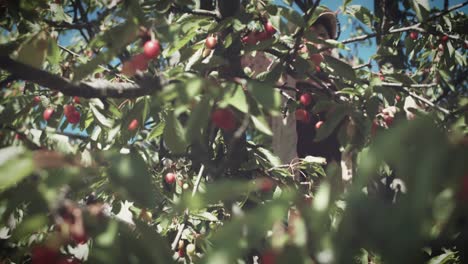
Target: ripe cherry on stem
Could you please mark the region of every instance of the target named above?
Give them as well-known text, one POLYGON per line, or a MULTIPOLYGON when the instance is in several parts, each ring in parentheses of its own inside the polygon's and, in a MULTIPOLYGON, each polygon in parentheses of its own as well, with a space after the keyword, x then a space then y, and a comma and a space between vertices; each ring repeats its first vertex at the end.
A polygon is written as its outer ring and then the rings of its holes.
POLYGON ((309 112, 304 109, 297 109, 295 113, 296 120, 297 120, 304 123, 309 123, 310 121, 310 117, 309 112))
POLYGON ((147 41, 144 45, 144 53, 143 53, 148 59, 152 59, 159 56, 160 52, 160 45, 158 40, 150 40, 152 41, 147 41))
POLYGON ((300 96, 300 103, 305 106, 306 106, 310 105, 312 101, 312 97, 309 93, 305 93, 300 96))
POLYGON ((217 38, 213 36, 208 36, 205 41, 205 47, 208 49, 214 49, 217 44, 217 38))
POLYGON ((168 173, 164 176, 166 177, 164 178, 166 183, 168 184, 172 184, 174 183, 176 179, 176 175, 173 173, 168 173))
POLYGON ((52 108, 48 108, 44 110, 43 115, 44 120, 47 121, 50 119, 54 112, 54 109, 52 108))
POLYGON ((216 109, 212 114, 211 119, 213 123, 216 127, 220 128, 226 131, 231 131, 235 129, 236 127, 236 122, 234 114, 228 109, 216 109))
POLYGON ((133 131, 137 129, 139 125, 139 121, 137 119, 133 119, 133 121, 132 119, 128 126, 128 130, 131 131, 133 131))

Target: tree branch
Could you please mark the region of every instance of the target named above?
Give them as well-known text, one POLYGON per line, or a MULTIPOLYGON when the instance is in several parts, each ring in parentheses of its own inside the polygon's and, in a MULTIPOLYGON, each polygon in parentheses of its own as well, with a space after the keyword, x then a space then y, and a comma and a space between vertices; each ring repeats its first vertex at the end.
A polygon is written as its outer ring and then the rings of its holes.
MULTIPOLYGON (((410 91, 406 89, 404 85, 400 83, 392 83, 382 82, 382 86, 390 87, 395 88, 418 100, 428 105, 445 114, 450 114, 450 111, 442 107, 435 104, 429 100, 410 91)), ((410 85, 410 87, 418 88, 427 87, 431 87, 438 84, 413 84, 415 85, 410 85)))
POLYGON ((68 96, 78 96, 86 98, 98 98, 102 97, 123 98, 130 98, 153 94, 155 92, 161 89, 163 85, 161 79, 147 76, 139 76, 135 83, 115 83, 105 80, 96 80, 92 82, 82 82, 74 83, 67 79, 61 77, 11 59, 7 56, 0 56, 0 69, 4 69, 14 75, 19 79, 32 82, 50 89, 59 91, 68 96))
MULTIPOLYGON (((423 32, 427 32, 425 30, 420 28, 421 25, 434 19, 444 15, 450 12, 463 7, 463 6, 468 5, 468 1, 465 2, 457 5, 455 5, 448 9, 444 11, 436 13, 435 14, 424 21, 408 26, 394 29, 390 29, 388 32, 384 32, 380 35, 385 35, 398 33, 408 31, 415 30, 423 32)), ((355 42, 362 41, 371 38, 378 36, 376 35, 378 34, 374 32, 369 34, 358 36, 341 41, 342 44, 347 44, 355 42)), ((454 36, 448 36, 453 39, 459 40, 459 38, 454 36)))
POLYGON ((184 7, 181 7, 174 4, 174 5, 171 6, 171 11, 174 12, 181 12, 195 15, 211 17, 215 19, 216 21, 220 21, 222 19, 221 15, 218 10, 214 11, 201 9, 192 9, 184 7))

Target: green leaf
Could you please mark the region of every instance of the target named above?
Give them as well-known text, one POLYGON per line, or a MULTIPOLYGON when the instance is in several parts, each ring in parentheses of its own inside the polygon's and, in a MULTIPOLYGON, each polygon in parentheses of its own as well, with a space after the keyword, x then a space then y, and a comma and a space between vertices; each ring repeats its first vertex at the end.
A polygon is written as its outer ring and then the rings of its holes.
POLYGON ((3 191, 15 185, 33 172, 34 164, 31 155, 27 152, 21 147, 10 146, 5 148, 0 149, 0 191, 3 191))
POLYGON ((104 32, 91 41, 90 47, 97 48, 106 47, 99 54, 88 62, 75 68, 73 80, 78 81, 92 73, 99 65, 108 63, 126 46, 137 38, 139 29, 139 25, 135 23, 133 19, 127 19, 126 22, 104 32))
POLYGON ((13 239, 17 240, 21 240, 35 233, 36 233, 42 228, 46 226, 48 222, 48 218, 46 215, 42 214, 36 214, 38 215, 29 216, 18 225, 15 229, 12 234, 13 239))
POLYGON ((356 76, 354 71, 352 67, 348 64, 342 61, 331 56, 325 55, 325 61, 329 67, 333 70, 333 74, 337 75, 337 77, 341 76, 347 79, 354 81, 356 81, 356 76))
POLYGON ((190 115, 187 125, 186 132, 188 142, 195 142, 201 140, 202 133, 206 128, 208 124, 210 117, 210 113, 213 103, 210 97, 205 96, 197 104, 190 115))
POLYGON ((213 214, 208 212, 195 212, 190 214, 190 217, 195 219, 209 221, 216 222, 220 220, 213 214))
POLYGON ((257 129, 261 132, 269 136, 272 136, 273 134, 273 133, 268 124, 268 123, 263 116, 257 116, 259 117, 253 116, 251 116, 252 121, 256 129, 257 129))
POLYGON ((48 48, 47 59, 51 65, 58 65, 60 61, 61 57, 60 56, 60 51, 59 47, 54 39, 50 38, 48 42, 48 48))
POLYGON ((162 135, 164 131, 165 127, 165 122, 163 121, 161 121, 153 128, 148 136, 147 140, 152 140, 162 135))
MULTIPOLYGON (((224 99, 224 104, 230 104, 239 110, 244 113, 248 113, 249 106, 248 105, 246 97, 244 92, 240 86, 236 86, 235 88, 234 86, 235 91, 233 95, 230 94, 232 93, 226 93, 224 99)), ((222 104, 219 105, 222 106, 222 104)))
POLYGON ((349 6, 347 10, 348 12, 349 13, 354 16, 359 20, 366 25, 371 28, 373 27, 374 16, 373 16, 371 11, 365 7, 358 5, 351 5, 353 6, 349 6))
POLYGON ((164 50, 163 55, 165 57, 169 57, 175 52, 181 49, 182 48, 196 36, 197 32, 197 28, 195 27, 185 34, 183 38, 174 43, 169 45, 168 48, 164 50))
POLYGON ((280 14, 284 17, 290 22, 300 27, 306 27, 306 24, 303 19, 301 15, 293 9, 292 8, 288 8, 278 7, 279 11, 280 9, 280 14))
POLYGON ((166 119, 166 125, 164 129, 164 141, 169 149, 175 154, 179 154, 185 152, 188 146, 186 139, 186 133, 184 129, 173 111, 172 111, 167 114, 166 119))
POLYGON ((72 23, 73 21, 72 17, 71 17, 67 14, 64 12, 63 7, 61 4, 50 4, 50 10, 52 13, 53 20, 56 22, 61 22, 72 23))
POLYGON ((37 68, 41 68, 43 62, 46 56, 48 50, 48 46, 47 35, 44 31, 42 31, 32 36, 29 40, 28 38, 19 48, 16 58, 18 61, 29 65, 37 68))
POLYGON ((98 110, 96 106, 92 104, 89 105, 89 106, 94 116, 99 123, 103 126, 110 128, 112 128, 114 123, 113 120, 108 118, 98 110))
POLYGON ((147 165, 143 159, 139 154, 131 152, 130 154, 124 155, 109 151, 103 154, 104 156, 109 163, 109 179, 116 193, 122 196, 122 198, 134 201, 141 206, 148 208, 154 207, 157 203, 161 201, 161 196, 153 184, 147 165))
POLYGON ((343 105, 337 105, 334 109, 335 110, 330 110, 328 111, 326 120, 321 127, 317 130, 317 134, 314 140, 315 142, 320 141, 328 137, 343 119, 346 116, 350 114, 350 110, 349 106, 343 105))
POLYGON ((280 94, 276 91, 271 83, 267 82, 263 82, 255 80, 249 80, 247 83, 247 89, 261 106, 266 110, 278 109, 281 103, 281 98, 280 94))

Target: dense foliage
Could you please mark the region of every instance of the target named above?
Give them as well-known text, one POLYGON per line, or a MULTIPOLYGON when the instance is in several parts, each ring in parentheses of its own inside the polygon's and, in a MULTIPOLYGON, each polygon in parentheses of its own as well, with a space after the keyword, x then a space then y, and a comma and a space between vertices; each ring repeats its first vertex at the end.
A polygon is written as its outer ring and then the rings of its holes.
MULTIPOLYGON (((352 28, 354 36, 345 40, 321 40, 309 29, 323 9, 318 1, 279 1, 106 0, 0 1, 0 251, 0 263, 170 263, 174 262, 205 263, 468 263, 468 221, 467 52, 466 15, 459 10, 465 3, 438 10, 422 0, 380 1, 373 11, 344 0, 341 11, 349 21, 341 21, 342 27, 352 28), (343 151, 352 157, 351 179, 343 178, 341 164, 310 156, 283 165, 271 150, 272 132, 268 120, 287 111, 293 115, 297 108, 304 114, 328 113, 325 122, 319 123, 315 140, 320 141, 336 131, 343 151), (241 56, 263 52, 276 62, 268 71, 256 74, 241 67, 241 56), (301 90, 312 97, 281 99, 291 87, 278 83, 286 74, 300 80, 313 79, 318 85, 301 90), (339 52, 339 57, 326 56, 317 62, 301 51, 305 41, 329 46, 339 52), (359 48, 374 42, 378 47, 368 63, 359 58, 359 48), (331 91, 323 82, 324 78, 333 82, 337 89, 331 91)), ((306 44, 309 53, 319 52, 314 45, 306 44)))

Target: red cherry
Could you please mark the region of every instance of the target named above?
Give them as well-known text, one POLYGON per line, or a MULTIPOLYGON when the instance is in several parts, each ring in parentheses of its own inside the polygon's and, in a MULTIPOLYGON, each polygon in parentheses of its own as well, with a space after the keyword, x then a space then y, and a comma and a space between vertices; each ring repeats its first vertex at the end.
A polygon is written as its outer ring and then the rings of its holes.
POLYGON ((414 40, 418 39, 418 32, 413 31, 411 32, 410 33, 410 37, 413 41, 414 40))
POLYGON ((374 137, 376 135, 378 127, 379 126, 376 120, 375 119, 372 123, 371 131, 371 135, 374 137))
POLYGON ((462 178, 461 189, 459 193, 460 198, 464 201, 468 201, 468 174, 467 174, 462 178))
POLYGON ((69 258, 62 257, 54 264, 81 264, 81 261, 78 260, 74 258, 69 259, 69 258))
POLYGON ((263 192, 268 192, 272 190, 275 184, 274 181, 268 178, 262 178, 260 184, 260 190, 263 192))
POLYGON ((206 38, 205 43, 205 47, 208 49, 214 49, 217 44, 217 38, 213 36, 210 36, 206 38))
POLYGON ((311 94, 307 93, 300 95, 300 103, 305 106, 306 106, 310 105, 312 101, 312 97, 311 94))
POLYGON ((234 114, 228 109, 217 109, 212 113, 211 118, 212 121, 215 126, 222 129, 226 131, 231 131, 235 129, 236 127, 236 120, 234 114))
POLYGON ((54 109, 52 108, 48 108, 44 110, 43 115, 44 120, 47 121, 50 119, 54 112, 54 109))
POLYGON ((321 70, 320 66, 316 65, 318 66, 315 66, 316 73, 317 72, 321 72, 321 70))
POLYGON ((304 109, 297 109, 295 113, 296 120, 305 123, 309 123, 310 121, 310 117, 309 112, 304 109))
POLYGON ((322 126, 324 122, 323 121, 319 121, 315 124, 315 128, 318 129, 322 126))
POLYGON ((250 33, 242 38, 242 41, 243 43, 252 44, 252 45, 257 43, 258 39, 257 38, 257 33, 255 32, 250 32, 250 33))
POLYGON ((176 180, 176 174, 172 173, 168 173, 164 176, 166 177, 164 178, 166 183, 169 184, 173 184, 176 180))
POLYGON ((393 122, 394 118, 388 115, 384 115, 384 120, 387 125, 387 126, 391 126, 393 122))
POLYGON ((275 264, 276 262, 276 255, 273 251, 269 250, 270 251, 263 252, 260 258, 261 261, 259 262, 262 264, 275 264))
POLYGON ((398 94, 397 96, 396 94, 395 99, 397 102, 400 102, 401 98, 398 94))
POLYGON ((78 111, 74 110, 74 111, 70 113, 67 115, 66 116, 68 122, 72 124, 76 124, 80 122, 80 113, 78 111))
POLYGON ((147 41, 144 45, 144 54, 148 59, 152 59, 160 55, 160 45, 158 40, 153 40, 151 41, 147 41))
POLYGON ((139 121, 136 119, 134 119, 129 123, 128 128, 129 131, 133 131, 137 129, 139 125, 139 121))
POLYGON ((450 38, 446 35, 445 35, 440 38, 440 39, 442 43, 446 43, 449 39, 450 38))
POLYGON ((314 54, 310 55, 310 58, 313 63, 315 64, 313 65, 319 66, 322 61, 323 63, 324 57, 322 54, 318 53, 316 54, 314 54))
POLYGON ((37 246, 32 249, 32 257, 31 255, 32 260, 32 264, 46 264, 55 263, 57 262, 60 256, 59 251, 45 246, 37 246))
POLYGON ((379 79, 382 81, 386 80, 385 79, 384 75, 380 73, 379 74, 379 79))
POLYGON ((64 108, 64 115, 67 116, 76 111, 75 107, 73 105, 69 104, 70 105, 65 105, 64 108))
POLYGON ((148 68, 148 59, 145 54, 136 54, 131 60, 132 63, 135 69, 141 71, 146 71, 148 68))
POLYGON ((121 73, 129 77, 135 75, 136 71, 136 70, 135 66, 132 61, 127 61, 122 64, 122 66, 121 73))
POLYGON ((276 29, 273 26, 270 21, 268 21, 264 24, 264 28, 267 33, 271 36, 275 34, 276 33, 276 29))
POLYGON ((74 96, 73 98, 73 102, 77 104, 80 104, 80 98, 78 96, 74 96))
POLYGON ((34 96, 33 100, 34 104, 40 103, 41 101, 41 97, 39 96, 34 96))
POLYGON ((260 31, 262 32, 256 32, 255 35, 256 40, 261 41, 267 40, 267 39, 271 38, 271 35, 269 34, 265 31, 260 31))
POLYGON ((23 139, 23 135, 22 135, 18 133, 16 134, 15 135, 15 139, 18 140, 22 140, 23 139))

